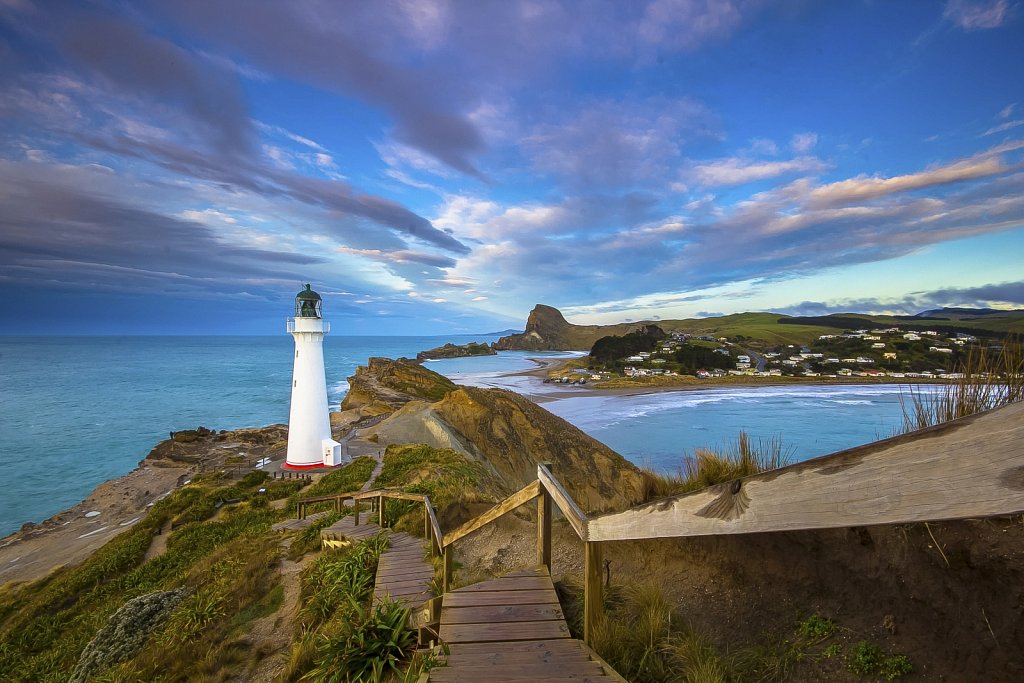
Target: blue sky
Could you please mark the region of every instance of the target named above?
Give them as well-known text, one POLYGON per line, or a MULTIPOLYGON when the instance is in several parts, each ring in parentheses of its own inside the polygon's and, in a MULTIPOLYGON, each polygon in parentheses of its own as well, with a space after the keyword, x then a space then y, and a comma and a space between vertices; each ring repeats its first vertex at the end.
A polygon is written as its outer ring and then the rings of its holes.
POLYGON ((689 317, 758 310, 803 314, 851 311, 912 313, 942 305, 1024 307, 1024 10, 1010 0, 873 2, 655 0, 627 2, 400 0, 368 3, 176 0, 145 2, 0 0, 0 334, 279 334, 295 293, 308 281, 321 293, 335 334, 446 334, 520 327, 535 303, 553 304, 578 323, 689 317))

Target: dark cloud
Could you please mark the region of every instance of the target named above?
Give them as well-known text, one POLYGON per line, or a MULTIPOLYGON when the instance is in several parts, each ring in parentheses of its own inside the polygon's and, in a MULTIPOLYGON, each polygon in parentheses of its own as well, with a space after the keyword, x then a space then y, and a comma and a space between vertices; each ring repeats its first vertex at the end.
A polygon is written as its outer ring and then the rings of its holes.
POLYGON ((342 94, 357 96, 387 111, 395 119, 395 137, 424 151, 464 174, 483 177, 471 159, 485 148, 479 129, 454 105, 466 105, 466 97, 456 89, 456 83, 427 68, 404 63, 380 48, 395 39, 395 28, 381 21, 389 16, 373 3, 320 6, 316 3, 286 3, 237 0, 213 4, 199 0, 176 0, 165 4, 166 12, 194 30, 243 51, 249 60, 269 72, 281 74, 342 94))
POLYGON ((91 17, 72 22, 63 37, 63 46, 80 64, 126 91, 151 97, 156 101, 184 107, 198 125, 206 129, 209 138, 219 153, 242 153, 251 151, 253 144, 253 131, 243 96, 235 80, 222 70, 200 62, 194 56, 170 42, 144 32, 136 25, 124 19, 111 17, 91 17))
MULTIPOLYGON (((175 173, 220 184, 226 188, 247 191, 266 197, 283 197, 305 204, 369 220, 421 241, 454 253, 465 254, 470 250, 451 235, 435 228, 429 221, 392 200, 360 193, 344 182, 313 177, 276 169, 252 160, 226 158, 184 147, 168 141, 131 139, 124 137, 104 137, 89 134, 80 136, 81 141, 95 148, 129 157, 151 161, 175 173)), ((330 231, 333 223, 325 221, 324 227, 330 231)), ((334 233, 340 237, 348 236, 338 229, 334 233)), ((339 221, 333 224, 336 229, 343 227, 339 221)))
POLYGON ((1024 307, 1024 281, 1014 281, 962 288, 946 288, 928 291, 915 292, 899 299, 868 298, 827 301, 804 301, 788 306, 771 309, 775 312, 799 316, 816 316, 837 313, 891 313, 914 315, 926 310, 947 307, 983 308, 993 306, 1007 306, 1024 307))
POLYGON ((3 211, 0 215, 0 262, 7 283, 33 283, 40 286, 74 289, 106 290, 111 292, 141 290, 161 293, 218 291, 227 287, 225 294, 236 295, 258 281, 301 280, 300 271, 293 267, 323 263, 320 257, 287 252, 229 246, 200 223, 174 218, 120 202, 93 191, 83 192, 73 187, 20 173, 17 167, 5 164, 0 170, 3 211))

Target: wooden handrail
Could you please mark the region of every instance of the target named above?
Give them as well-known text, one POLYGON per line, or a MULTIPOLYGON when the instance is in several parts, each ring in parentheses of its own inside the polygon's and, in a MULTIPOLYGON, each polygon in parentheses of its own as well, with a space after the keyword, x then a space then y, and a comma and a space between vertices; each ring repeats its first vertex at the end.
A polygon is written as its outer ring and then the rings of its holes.
POLYGON ((588 541, 605 541, 819 529, 974 518, 1024 513, 1024 402, 957 420, 941 425, 705 489, 588 520, 588 541), (943 449, 936 447, 935 435, 942 435, 943 449))
POLYGON ((479 516, 445 535, 442 544, 442 548, 446 548, 458 540, 488 524, 514 509, 536 498, 540 493, 540 481, 534 481, 529 484, 479 516))
POLYGON ((588 518, 565 489, 543 464, 538 464, 537 471, 538 480, 558 507, 567 521, 582 540, 588 541, 588 518))
POLYGON ((443 536, 434 508, 431 503, 429 497, 424 497, 425 508, 429 517, 431 527, 433 534, 433 542, 439 549, 443 548, 442 544, 443 536))

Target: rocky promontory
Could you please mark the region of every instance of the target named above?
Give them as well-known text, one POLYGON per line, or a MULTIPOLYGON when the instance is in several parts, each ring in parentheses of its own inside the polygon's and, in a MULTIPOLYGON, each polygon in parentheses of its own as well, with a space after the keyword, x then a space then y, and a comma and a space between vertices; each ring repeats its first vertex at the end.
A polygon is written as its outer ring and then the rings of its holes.
POLYGON ((627 323, 612 325, 577 325, 567 322, 558 309, 538 303, 530 313, 523 333, 501 337, 494 345, 495 350, 566 351, 589 351, 598 339, 611 335, 624 335, 638 328, 641 324, 627 323))
POLYGON ((433 360, 464 357, 491 355, 497 355, 497 351, 488 344, 482 343, 471 342, 463 345, 458 345, 451 343, 447 343, 442 346, 428 350, 419 352, 417 355, 417 361, 433 360))
POLYGON ((371 356, 366 366, 358 366, 355 375, 348 378, 350 388, 341 405, 342 414, 358 419, 391 413, 412 400, 437 401, 458 387, 446 378, 420 366, 418 362, 403 358, 395 360, 371 356))

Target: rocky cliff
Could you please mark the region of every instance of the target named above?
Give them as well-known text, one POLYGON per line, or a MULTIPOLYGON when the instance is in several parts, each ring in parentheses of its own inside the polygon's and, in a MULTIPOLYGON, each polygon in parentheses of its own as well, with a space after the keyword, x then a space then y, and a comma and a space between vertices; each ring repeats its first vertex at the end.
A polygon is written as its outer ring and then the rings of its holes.
POLYGON ((355 375, 348 378, 350 388, 341 405, 342 412, 354 411, 357 417, 369 417, 393 412, 412 400, 436 401, 457 388, 450 380, 420 366, 417 362, 406 359, 395 360, 377 357, 369 358, 367 366, 358 366, 355 375))
MULTIPOLYGON (((357 373, 356 392, 349 394, 342 408, 361 411, 390 407, 395 413, 366 432, 380 444, 422 443, 438 448, 450 448, 480 462, 503 484, 506 495, 536 479, 536 465, 541 462, 551 462, 555 473, 582 507, 589 511, 621 509, 640 501, 644 482, 638 469, 614 451, 528 400, 510 391, 457 386, 437 400, 431 396, 411 397, 403 388, 392 385, 394 379, 408 380, 408 362, 373 359, 370 367, 357 373), (364 381, 370 375, 372 382, 364 381)), ((445 386, 448 380, 416 365, 421 383, 445 386)))
POLYGON ((624 335, 636 329, 640 325, 631 323, 604 326, 594 325, 575 325, 567 322, 558 309, 538 303, 529 315, 524 333, 502 337, 494 344, 494 348, 500 350, 571 350, 588 351, 599 338, 610 335, 624 335))

